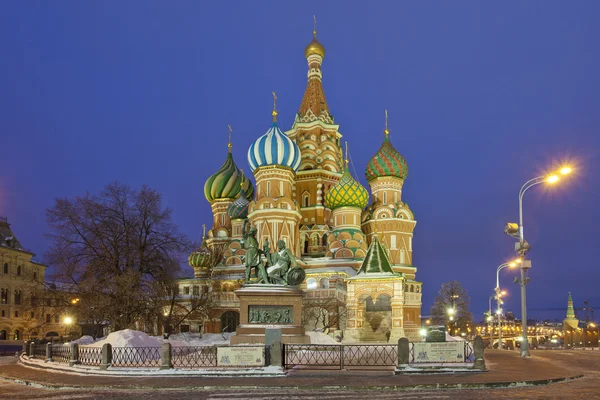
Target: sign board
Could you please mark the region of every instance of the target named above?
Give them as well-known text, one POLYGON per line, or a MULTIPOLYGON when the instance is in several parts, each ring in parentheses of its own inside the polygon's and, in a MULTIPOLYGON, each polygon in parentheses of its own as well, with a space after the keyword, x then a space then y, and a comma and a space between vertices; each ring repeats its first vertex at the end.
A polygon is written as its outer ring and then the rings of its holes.
POLYGON ((450 362, 455 363, 465 362, 465 357, 464 353, 465 349, 465 341, 452 341, 450 342, 418 342, 414 343, 413 351, 414 351, 412 362, 415 363, 438 363, 442 362, 446 363, 450 362))
POLYGON ((217 366, 252 366, 261 367, 265 365, 264 351, 264 347, 251 347, 242 346, 238 347, 217 347, 217 366))

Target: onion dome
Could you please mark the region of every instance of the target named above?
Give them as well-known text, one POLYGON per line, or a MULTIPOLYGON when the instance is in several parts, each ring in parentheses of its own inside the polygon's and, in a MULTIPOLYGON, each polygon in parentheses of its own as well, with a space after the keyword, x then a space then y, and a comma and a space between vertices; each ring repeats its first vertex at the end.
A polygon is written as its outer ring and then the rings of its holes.
POLYGON ((325 53, 325 49, 323 45, 319 42, 317 41, 316 36, 316 32, 314 32, 314 35, 313 40, 309 43, 305 49, 305 56, 307 59, 310 55, 314 55, 314 54, 318 55, 322 58, 324 58, 325 53))
POLYGON ((338 183, 328 191, 325 197, 325 205, 332 210, 338 208, 346 206, 351 207, 363 208, 367 205, 369 198, 367 190, 351 176, 347 164, 344 173, 338 183))
POLYGON ((231 220, 236 219, 243 219, 247 217, 248 213, 248 209, 250 202, 246 197, 244 189, 242 189, 237 199, 230 204, 227 209, 227 214, 231 220))
POLYGON ((275 108, 272 113, 273 117, 273 122, 271 128, 251 145, 248 151, 248 162, 253 172, 258 168, 269 165, 278 165, 290 168, 294 171, 297 171, 301 162, 301 156, 300 149, 297 144, 280 130, 276 121, 277 113, 275 108))
POLYGON ((217 172, 208 178, 204 187, 204 192, 206 199, 210 202, 219 199, 235 199, 238 195, 243 187, 245 191, 246 198, 249 200, 253 199, 254 189, 249 179, 243 175, 242 171, 234 163, 231 151, 231 147, 229 147, 229 151, 225 162, 217 172))
POLYGON ((200 247, 189 255, 188 260, 189 265, 196 270, 206 270, 210 267, 211 259, 211 254, 208 248, 203 243, 200 247))
POLYGON ((385 134, 385 138, 383 143, 379 150, 369 162, 366 169, 365 174, 368 181, 371 181, 377 178, 384 177, 396 177, 401 179, 405 179, 408 173, 408 167, 406 162, 402 155, 394 148, 390 141, 388 136, 389 132, 386 127, 385 134))

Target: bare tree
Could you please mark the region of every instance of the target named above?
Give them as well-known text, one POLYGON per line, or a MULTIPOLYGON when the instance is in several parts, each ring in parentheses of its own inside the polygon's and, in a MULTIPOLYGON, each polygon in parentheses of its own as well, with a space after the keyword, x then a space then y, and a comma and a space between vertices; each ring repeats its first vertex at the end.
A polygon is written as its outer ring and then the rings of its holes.
POLYGON ((56 268, 55 278, 72 286, 81 300, 79 311, 80 322, 95 323, 108 320, 115 330, 129 327, 148 312, 150 301, 154 296, 155 282, 172 280, 177 274, 182 257, 191 247, 189 241, 172 222, 172 210, 162 207, 161 197, 156 191, 146 186, 137 191, 122 183, 112 183, 104 188, 97 197, 87 194, 81 197, 57 199, 53 207, 46 212, 51 232, 49 236, 53 243, 46 255, 47 261, 56 268))
POLYGON ((305 299, 303 303, 303 311, 302 315, 303 325, 312 328, 317 328, 322 327, 326 329, 329 328, 333 328, 338 329, 346 314, 345 309, 341 301, 334 297, 320 297, 318 298, 305 299))
POLYGON ((466 333, 472 321, 472 315, 469 308, 470 299, 467 292, 458 281, 452 281, 447 283, 443 283, 435 299, 434 304, 431 309, 431 315, 434 323, 447 325, 450 335, 456 334, 459 330, 466 333))

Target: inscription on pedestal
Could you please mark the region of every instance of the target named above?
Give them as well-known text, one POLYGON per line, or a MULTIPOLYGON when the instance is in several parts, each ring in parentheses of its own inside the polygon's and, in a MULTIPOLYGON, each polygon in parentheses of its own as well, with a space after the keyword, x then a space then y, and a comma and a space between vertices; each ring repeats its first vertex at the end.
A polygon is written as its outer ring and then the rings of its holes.
POLYGON ((293 320, 293 306, 265 305, 248 305, 248 322, 251 324, 290 324, 293 320))

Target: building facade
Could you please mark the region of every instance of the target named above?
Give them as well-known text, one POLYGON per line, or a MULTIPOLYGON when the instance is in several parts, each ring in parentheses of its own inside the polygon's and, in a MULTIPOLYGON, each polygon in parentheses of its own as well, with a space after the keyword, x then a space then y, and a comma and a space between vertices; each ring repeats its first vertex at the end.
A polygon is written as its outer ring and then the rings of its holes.
POLYGON ((194 278, 179 281, 180 294, 192 290, 207 290, 218 300, 214 318, 206 322, 188 321, 184 329, 219 332, 235 326, 235 315, 239 313, 239 303, 233 291, 243 285, 245 268, 244 230, 250 227, 256 228, 259 247, 274 251, 278 240, 283 240, 296 259, 296 264, 305 270, 306 278, 301 286, 305 291, 305 324, 307 328, 326 327, 342 337, 348 330, 347 341, 384 341, 405 336, 418 341, 420 326, 422 283, 416 279, 417 268, 413 264, 412 240, 416 220, 401 194, 408 171, 407 162, 392 144, 386 120, 381 147, 368 164, 365 171, 371 194, 351 175, 342 145, 342 135, 334 119, 325 96, 322 67, 326 49, 317 39, 315 30, 313 39, 305 49, 307 64, 307 85, 291 128, 283 133, 277 120, 277 108, 273 108, 271 127, 248 148, 247 159, 255 183, 245 176, 234 160, 232 143, 228 144, 225 162, 205 183, 205 196, 213 210, 213 224, 204 236, 203 247, 190 255, 189 261, 194 270, 194 278), (226 246, 224 261, 209 271, 204 250, 216 245, 226 246))

